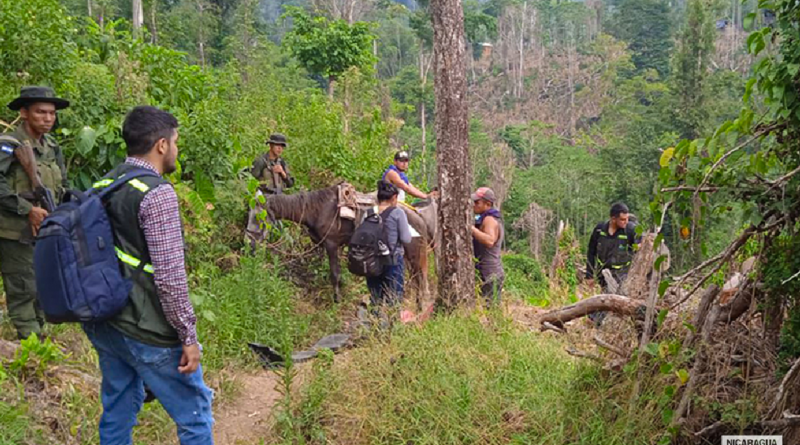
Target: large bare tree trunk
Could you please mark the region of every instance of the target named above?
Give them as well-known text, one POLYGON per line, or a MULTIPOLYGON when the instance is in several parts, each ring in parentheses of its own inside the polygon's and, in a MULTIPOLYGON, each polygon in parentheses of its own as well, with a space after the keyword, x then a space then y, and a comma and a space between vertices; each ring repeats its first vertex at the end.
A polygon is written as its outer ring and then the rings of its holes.
POLYGON ((134 35, 137 37, 141 37, 141 29, 143 22, 143 0, 132 0, 132 23, 134 31, 134 35))
POLYGON ((432 0, 431 5, 434 34, 435 100, 435 123, 437 146, 438 180, 441 196, 439 211, 439 225, 442 234, 441 257, 438 262, 441 267, 439 274, 439 303, 450 309, 460 305, 474 305, 475 296, 471 230, 472 216, 470 197, 472 182, 472 168, 468 144, 468 110, 466 72, 466 48, 463 21, 463 10, 460 0, 432 0))

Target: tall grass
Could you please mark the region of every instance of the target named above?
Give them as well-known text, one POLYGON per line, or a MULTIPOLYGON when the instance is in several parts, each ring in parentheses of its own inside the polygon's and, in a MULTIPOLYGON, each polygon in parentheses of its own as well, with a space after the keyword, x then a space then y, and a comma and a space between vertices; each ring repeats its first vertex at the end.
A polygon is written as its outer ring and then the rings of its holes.
POLYGON ((301 313, 295 308, 300 290, 282 277, 282 268, 276 263, 265 264, 263 255, 242 257, 234 272, 224 273, 218 271, 203 279, 199 285, 193 289, 193 299, 198 317, 198 334, 204 349, 204 363, 208 368, 216 369, 235 363, 254 363, 247 342, 256 342, 268 345, 282 352, 287 353, 310 342, 307 337, 312 330, 312 322, 325 321, 325 327, 314 326, 313 331, 317 336, 322 331, 336 329, 335 317, 325 315, 336 311, 337 307, 319 308, 319 313, 301 313))
POLYGON ((595 368, 574 361, 563 353, 563 343, 548 337, 523 331, 500 315, 492 315, 488 318, 449 316, 433 320, 422 327, 397 326, 390 337, 373 338, 360 347, 337 359, 332 369, 322 374, 327 390, 324 402, 311 405, 319 412, 313 414, 326 433, 322 440, 317 430, 305 437, 312 442, 354 444, 538 444, 633 445, 650 443, 658 427, 646 417, 633 428, 626 428, 625 409, 605 400, 611 387, 603 386, 595 368))

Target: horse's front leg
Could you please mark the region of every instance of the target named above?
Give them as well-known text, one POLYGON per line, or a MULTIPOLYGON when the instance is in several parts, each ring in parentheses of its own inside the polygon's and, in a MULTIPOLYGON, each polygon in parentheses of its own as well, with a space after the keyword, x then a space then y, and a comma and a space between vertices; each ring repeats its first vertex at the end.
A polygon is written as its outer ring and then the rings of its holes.
POLYGON ((325 243, 325 249, 328 255, 330 272, 330 279, 334 289, 334 302, 338 303, 341 299, 340 288, 340 274, 341 276, 339 253, 339 244, 327 239, 325 243))

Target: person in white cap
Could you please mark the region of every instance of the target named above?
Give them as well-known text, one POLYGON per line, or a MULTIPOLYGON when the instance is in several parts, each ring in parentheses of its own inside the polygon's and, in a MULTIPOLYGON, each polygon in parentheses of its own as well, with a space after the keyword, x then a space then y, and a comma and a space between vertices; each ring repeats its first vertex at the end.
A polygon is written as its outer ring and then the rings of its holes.
POLYGON ((409 154, 405 151, 398 151, 394 157, 394 163, 385 170, 381 179, 396 186, 399 190, 398 201, 405 203, 406 193, 421 199, 427 199, 434 194, 426 194, 411 184, 406 174, 409 166, 409 154))

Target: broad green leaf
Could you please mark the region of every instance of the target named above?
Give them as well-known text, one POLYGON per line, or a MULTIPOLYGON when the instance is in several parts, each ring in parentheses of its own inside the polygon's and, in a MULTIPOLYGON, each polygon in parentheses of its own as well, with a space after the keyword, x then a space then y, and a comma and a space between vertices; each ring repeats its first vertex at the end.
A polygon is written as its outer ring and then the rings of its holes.
POLYGON ((743 102, 747 103, 752 95, 753 87, 756 83, 758 81, 754 78, 750 78, 747 82, 745 92, 743 98, 743 102))
POLYGON ((676 375, 679 379, 682 385, 684 385, 688 382, 689 378, 689 373, 687 370, 682 368, 677 371, 676 370, 676 375))
POLYGON ((665 375, 670 374, 673 372, 674 366, 669 363, 665 363, 660 366, 660 373, 665 375))
POLYGON ((756 13, 755 12, 751 12, 744 17, 743 22, 743 28, 746 30, 750 30, 756 17, 756 13))
POLYGON ((660 309, 657 319, 657 326, 660 328, 663 324, 668 314, 668 309, 662 309, 661 311, 660 309))
POLYGON ((659 270, 660 267, 666 259, 668 257, 665 255, 660 255, 656 260, 654 263, 654 265, 653 269, 655 270, 659 270))
POLYGON ((652 343, 648 343, 645 347, 645 352, 654 357, 657 357, 659 354, 659 343, 655 342, 650 342, 652 343))
POLYGON ((669 163, 673 156, 675 149, 674 147, 670 147, 663 151, 663 152, 660 158, 659 163, 661 167, 666 167, 670 164, 669 163))
POLYGON ((658 290, 659 296, 659 297, 663 297, 666 291, 670 286, 670 284, 671 284, 669 280, 664 280, 660 282, 658 290))
POLYGON ((95 145, 97 137, 97 131, 89 126, 84 126, 79 132, 77 136, 76 145, 76 150, 80 155, 85 156, 91 152, 95 145))

